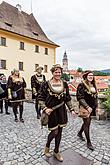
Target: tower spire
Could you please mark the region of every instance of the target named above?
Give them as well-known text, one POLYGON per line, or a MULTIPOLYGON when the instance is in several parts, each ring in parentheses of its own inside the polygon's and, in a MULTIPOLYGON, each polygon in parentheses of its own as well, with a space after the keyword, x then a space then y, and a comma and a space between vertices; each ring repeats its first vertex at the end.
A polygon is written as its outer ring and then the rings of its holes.
POLYGON ((32 1, 32 0, 31 1, 31 13, 33 13, 32 1))
POLYGON ((63 56, 62 64, 63 62, 63 71, 68 71, 68 60, 66 52, 66 49, 63 56))

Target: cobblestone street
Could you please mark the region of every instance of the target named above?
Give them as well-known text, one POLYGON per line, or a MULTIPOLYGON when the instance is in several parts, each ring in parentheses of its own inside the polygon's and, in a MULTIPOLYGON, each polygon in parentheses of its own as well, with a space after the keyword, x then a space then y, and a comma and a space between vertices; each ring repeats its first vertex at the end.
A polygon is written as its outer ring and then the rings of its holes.
MULTIPOLYGON (((40 122, 36 117, 36 113, 34 108, 34 104, 25 103, 24 108, 25 106, 24 113, 24 123, 19 123, 21 122, 15 123, 14 120, 13 113, 11 107, 9 110, 11 113, 11 115, 0 114, 0 165, 48 165, 47 161, 45 161, 43 153, 48 131, 47 128, 41 129, 40 122)), ((93 152, 86 148, 86 142, 84 142, 78 139, 77 134, 82 122, 80 118, 75 119, 68 114, 69 116, 69 121, 67 127, 63 129, 63 135, 60 147, 62 152, 63 151, 69 149, 71 149, 82 155, 82 156, 92 160, 94 165, 110 165, 110 121, 102 121, 92 120, 91 129, 91 137, 92 143, 95 148, 93 152)), ((53 141, 51 146, 51 150, 53 150, 54 146, 54 141, 53 141)))

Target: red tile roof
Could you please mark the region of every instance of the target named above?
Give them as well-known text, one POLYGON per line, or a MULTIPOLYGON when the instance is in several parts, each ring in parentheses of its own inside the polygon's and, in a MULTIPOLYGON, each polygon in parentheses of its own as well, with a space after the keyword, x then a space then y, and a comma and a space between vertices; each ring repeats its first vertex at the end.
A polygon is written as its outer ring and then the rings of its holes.
POLYGON ((69 83, 68 86, 70 91, 75 92, 76 92, 76 87, 72 84, 69 83))
POLYGON ((69 74, 72 75, 79 77, 81 77, 82 73, 77 71, 78 70, 69 70, 69 74))
POLYGON ((97 83, 96 86, 97 84, 97 89, 107 89, 108 87, 109 86, 105 83, 97 83))
POLYGON ((72 76, 73 75, 77 73, 77 70, 69 70, 69 72, 72 76))
POLYGON ((98 79, 109 79, 110 81, 110 76, 95 76, 96 81, 98 79))

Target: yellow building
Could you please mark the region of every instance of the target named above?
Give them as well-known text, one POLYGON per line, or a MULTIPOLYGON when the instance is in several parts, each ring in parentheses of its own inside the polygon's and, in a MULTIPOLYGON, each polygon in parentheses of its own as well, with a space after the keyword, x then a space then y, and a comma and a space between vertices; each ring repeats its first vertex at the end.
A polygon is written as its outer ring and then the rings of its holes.
POLYGON ((56 48, 59 46, 53 42, 47 38, 47 37, 32 14, 28 14, 22 11, 21 12, 21 7, 22 6, 18 5, 15 7, 3 1, 0 5, 0 73, 3 73, 8 77, 13 69, 14 68, 15 68, 19 69, 21 74, 25 79, 27 83, 27 88, 30 88, 30 78, 34 73, 35 75, 35 67, 38 65, 43 67, 44 69, 44 73, 47 79, 49 79, 51 75, 50 70, 50 69, 54 63, 55 65, 56 57, 56 48))

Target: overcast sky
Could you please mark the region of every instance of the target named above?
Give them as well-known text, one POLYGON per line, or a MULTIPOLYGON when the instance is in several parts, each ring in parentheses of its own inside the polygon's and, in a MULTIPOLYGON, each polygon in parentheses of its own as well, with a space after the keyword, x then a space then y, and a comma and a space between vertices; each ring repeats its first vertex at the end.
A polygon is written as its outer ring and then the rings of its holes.
POLYGON ((57 63, 62 63, 62 58, 65 51, 66 50, 68 56, 69 64, 69 69, 76 69, 80 67, 84 69, 106 69, 110 68, 110 0, 6 0, 5 1, 15 6, 19 3, 22 7, 22 10, 30 14, 32 9, 33 14, 48 37, 50 39, 59 45, 60 45, 60 48, 57 48, 57 63), (32 1, 32 8, 31 5, 31 1, 32 1))

